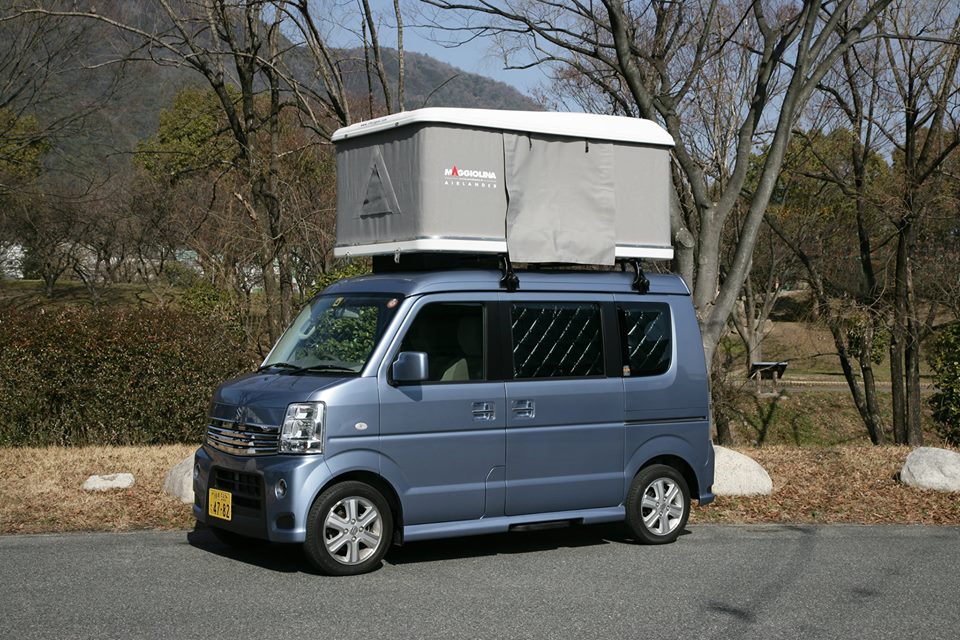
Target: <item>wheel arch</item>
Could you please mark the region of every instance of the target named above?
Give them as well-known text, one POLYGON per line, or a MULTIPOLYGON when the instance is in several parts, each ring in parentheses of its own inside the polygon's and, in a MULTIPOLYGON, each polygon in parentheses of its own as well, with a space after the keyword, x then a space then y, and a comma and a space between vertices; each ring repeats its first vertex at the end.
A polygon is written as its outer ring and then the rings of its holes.
POLYGON ((691 498, 698 501, 706 495, 700 483, 701 475, 697 473, 697 461, 703 457, 697 454, 690 442, 673 434, 664 434, 652 438, 632 452, 629 461, 625 466, 624 481, 624 497, 638 472, 652 464, 661 463, 666 464, 678 470, 686 481, 691 498))
POLYGON ((670 454, 663 454, 652 458, 643 463, 634 475, 634 478, 645 469, 656 464, 662 464, 674 468, 680 473, 687 485, 688 491, 691 498, 695 498, 699 494, 697 477, 690 464, 685 460, 678 456, 670 454))
POLYGON ((369 485, 381 493, 389 505, 393 519, 393 542, 398 545, 403 543, 403 517, 402 504, 395 488, 382 476, 372 471, 360 469, 345 471, 331 478, 316 492, 311 505, 328 489, 333 486, 348 481, 358 481, 369 485))

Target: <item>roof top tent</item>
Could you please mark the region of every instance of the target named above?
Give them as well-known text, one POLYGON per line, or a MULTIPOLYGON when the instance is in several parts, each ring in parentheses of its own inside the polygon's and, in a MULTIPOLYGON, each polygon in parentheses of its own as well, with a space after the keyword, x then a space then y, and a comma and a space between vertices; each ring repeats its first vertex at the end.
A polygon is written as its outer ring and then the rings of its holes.
POLYGON ((332 138, 337 150, 337 256, 370 256, 428 252, 508 255, 513 262, 612 265, 620 258, 672 259, 670 236, 669 208, 671 195, 670 152, 674 139, 653 121, 623 117, 572 113, 426 108, 367 121, 338 130, 332 138))

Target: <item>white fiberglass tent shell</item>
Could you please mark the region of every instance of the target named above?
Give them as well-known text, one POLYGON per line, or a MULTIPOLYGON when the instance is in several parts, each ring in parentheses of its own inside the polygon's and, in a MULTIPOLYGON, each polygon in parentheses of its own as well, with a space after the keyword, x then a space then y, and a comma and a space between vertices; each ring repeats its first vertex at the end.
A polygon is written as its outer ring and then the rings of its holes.
POLYGON ((617 258, 672 259, 669 210, 671 198, 670 152, 674 142, 670 135, 653 121, 624 117, 571 113, 428 108, 367 121, 338 130, 333 137, 337 152, 337 256, 381 255, 402 252, 507 253, 514 262, 537 263, 613 264, 617 258))

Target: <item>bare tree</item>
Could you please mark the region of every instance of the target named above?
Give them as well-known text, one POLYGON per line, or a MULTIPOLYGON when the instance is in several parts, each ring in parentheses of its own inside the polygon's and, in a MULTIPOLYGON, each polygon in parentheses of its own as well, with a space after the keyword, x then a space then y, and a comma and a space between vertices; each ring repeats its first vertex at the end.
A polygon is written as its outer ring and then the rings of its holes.
POLYGON ((932 187, 944 163, 960 144, 960 106, 957 99, 960 94, 960 15, 951 2, 898 3, 883 17, 888 30, 905 38, 884 40, 884 57, 890 72, 884 76, 886 90, 895 100, 902 117, 894 128, 882 127, 885 138, 895 147, 895 165, 902 180, 902 189, 895 200, 896 258, 894 282, 894 297, 890 352, 895 441, 904 444, 922 444, 920 381, 920 345, 932 327, 934 309, 921 319, 914 278, 914 264, 919 232, 939 195, 932 187))
POLYGON ((792 251, 770 230, 761 232, 737 305, 731 317, 731 322, 746 347, 746 365, 763 360, 763 342, 770 331, 770 317, 787 284, 793 279, 796 259, 792 251))
POLYGON ((783 181, 792 185, 790 199, 802 199, 801 208, 811 211, 824 208, 824 192, 833 191, 831 208, 852 209, 852 216, 839 214, 825 219, 813 217, 813 224, 787 225, 772 221, 773 228, 792 246, 804 266, 816 303, 817 314, 830 330, 847 386, 873 444, 883 444, 888 436, 882 417, 874 370, 881 336, 886 334, 885 303, 886 281, 877 266, 876 245, 883 245, 884 230, 879 223, 878 190, 888 186, 890 173, 881 155, 884 144, 878 125, 888 118, 889 110, 879 82, 883 67, 881 56, 884 41, 879 38, 860 44, 844 53, 839 64, 821 81, 819 99, 811 106, 813 131, 796 131, 795 153, 785 161, 783 181), (856 246, 856 260, 837 260, 838 255, 848 255, 847 247, 856 246), (831 297, 843 300, 844 304, 830 304, 831 297))
POLYGON ((21 243, 26 252, 23 269, 29 276, 38 277, 44 281, 44 293, 51 298, 54 293, 54 286, 61 277, 75 266, 81 258, 81 247, 79 239, 86 231, 86 221, 73 196, 58 197, 51 194, 52 188, 46 193, 21 200, 7 212, 6 221, 8 232, 21 243))
MULTIPOLYGON (((874 444, 886 441, 887 430, 882 421, 873 368, 883 344, 879 337, 889 335, 894 441, 903 444, 921 444, 919 364, 921 343, 932 329, 939 301, 933 287, 915 286, 916 265, 925 258, 917 251, 923 237, 927 246, 943 245, 930 239, 930 224, 940 211, 954 211, 954 190, 947 181, 948 165, 958 144, 958 74, 960 18, 947 1, 935 0, 923 2, 896 2, 878 17, 882 37, 858 45, 844 53, 839 64, 820 84, 822 99, 817 107, 834 148, 813 136, 801 133, 806 158, 785 167, 815 191, 828 187, 838 190, 853 215, 835 218, 833 230, 820 230, 818 242, 810 243, 811 229, 778 229, 800 255, 836 345, 841 364, 856 405, 874 444), (837 256, 845 254, 835 236, 852 233, 844 242, 857 247, 856 259, 837 266, 837 256), (855 377, 852 359, 858 360, 862 382, 855 377), (890 167, 880 154, 890 156, 890 167)), ((950 235, 949 225, 941 226, 938 232, 950 235)), ((949 255, 945 250, 933 262, 949 255)))
MULTIPOLYGON (((44 155, 62 138, 76 133, 84 126, 86 118, 111 98, 120 70, 109 79, 99 99, 83 102, 64 92, 63 88, 70 79, 86 77, 88 61, 83 53, 93 37, 90 29, 65 17, 25 13, 17 7, 5 5, 0 11, 0 201, 20 193, 36 195, 38 187, 35 180, 39 174, 44 155)), ((42 7, 40 0, 36 0, 28 6, 42 7)))
MULTIPOLYGON (((154 28, 146 28, 125 15, 120 8, 107 12, 54 10, 33 4, 22 7, 18 15, 94 21, 111 26, 130 43, 129 60, 147 60, 156 64, 190 68, 202 76, 216 96, 234 145, 230 166, 242 177, 232 194, 240 206, 240 212, 252 222, 258 237, 258 258, 268 315, 268 335, 272 342, 291 318, 294 296, 294 284, 288 239, 289 223, 279 180, 281 119, 283 112, 292 109, 300 115, 300 121, 319 135, 310 144, 326 142, 335 127, 351 123, 351 106, 342 75, 343 51, 328 44, 325 14, 310 0, 157 0, 164 19, 154 28), (292 60, 305 49, 313 59, 317 82, 301 81, 291 70, 292 60), (302 47, 280 31, 283 25, 302 35, 302 47)), ((364 2, 365 23, 373 37, 374 54, 387 108, 392 110, 391 84, 385 76, 374 14, 364 2)))
POLYGON ((638 2, 606 0, 599 4, 578 2, 460 2, 449 0, 423 0, 428 4, 467 17, 457 26, 472 35, 492 34, 516 44, 519 40, 527 57, 515 64, 563 66, 585 74, 625 112, 660 121, 677 141, 674 153, 682 180, 678 188, 686 225, 674 229, 678 270, 692 283, 694 303, 699 314, 707 359, 712 359, 745 280, 763 217, 775 186, 795 121, 822 79, 851 46, 873 32, 875 19, 891 0, 879 0, 862 5, 849 0, 779 4, 709 0, 680 2, 661 0, 638 2), (734 144, 721 155, 729 178, 720 186, 710 179, 710 158, 699 153, 698 144, 703 134, 689 106, 717 80, 709 72, 712 61, 726 60, 725 55, 744 62, 749 88, 736 103, 736 114, 726 123, 735 131, 734 144), (754 148, 761 141, 768 145, 744 215, 732 261, 721 274, 722 240, 732 212, 747 185, 754 148), (696 243, 681 242, 682 235, 694 233, 696 243))
MULTIPOLYGON (((381 17, 372 7, 368 0, 357 0, 357 13, 361 19, 361 32, 352 32, 348 25, 353 24, 348 16, 332 11, 330 7, 312 0, 275 0, 276 7, 295 28, 298 39, 293 44, 301 45, 309 52, 318 83, 312 84, 300 81, 288 73, 285 78, 298 100, 298 105, 304 115, 304 123, 324 139, 328 139, 335 127, 353 124, 352 96, 347 93, 345 71, 360 62, 351 58, 343 46, 349 43, 349 38, 363 46, 365 54, 362 67, 368 78, 375 70, 386 114, 404 110, 405 71, 403 45, 403 21, 399 3, 394 3, 394 15, 397 40, 397 98, 393 97, 393 87, 384 61, 385 53, 380 38, 381 17), (330 34, 341 36, 332 42, 330 34), (373 53, 373 60, 369 60, 368 53, 373 53)), ((370 91, 370 112, 373 112, 373 83, 368 80, 370 91)))

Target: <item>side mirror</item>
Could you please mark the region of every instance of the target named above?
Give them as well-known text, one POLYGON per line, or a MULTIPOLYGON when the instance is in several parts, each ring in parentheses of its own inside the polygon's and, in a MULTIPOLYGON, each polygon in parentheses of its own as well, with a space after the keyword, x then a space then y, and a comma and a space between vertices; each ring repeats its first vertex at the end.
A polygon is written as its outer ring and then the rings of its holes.
POLYGON ((427 354, 423 352, 400 352, 392 366, 392 376, 394 381, 401 384, 406 383, 413 383, 426 381, 429 376, 429 371, 427 354))

